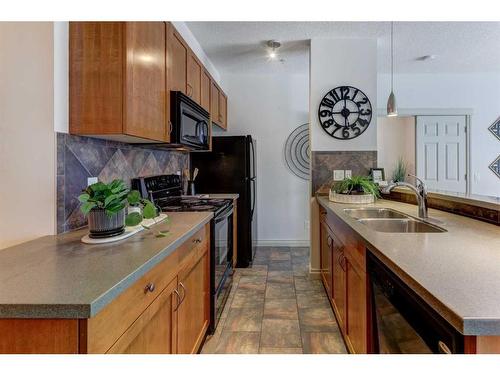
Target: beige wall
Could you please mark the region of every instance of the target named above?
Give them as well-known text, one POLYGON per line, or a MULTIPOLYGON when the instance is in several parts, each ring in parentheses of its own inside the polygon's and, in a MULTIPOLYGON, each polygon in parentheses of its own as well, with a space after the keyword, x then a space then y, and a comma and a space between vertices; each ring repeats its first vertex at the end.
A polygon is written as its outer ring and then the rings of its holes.
POLYGON ((45 23, 20 23, 0 22, 0 198, 0 249, 44 235, 54 233, 55 223, 55 138, 53 119, 53 24, 49 22, 45 23))
POLYGON ((401 157, 405 160, 408 173, 415 174, 415 117, 378 117, 377 142, 378 151, 377 156, 377 166, 385 169, 385 176, 386 180, 390 181, 398 159, 401 157))

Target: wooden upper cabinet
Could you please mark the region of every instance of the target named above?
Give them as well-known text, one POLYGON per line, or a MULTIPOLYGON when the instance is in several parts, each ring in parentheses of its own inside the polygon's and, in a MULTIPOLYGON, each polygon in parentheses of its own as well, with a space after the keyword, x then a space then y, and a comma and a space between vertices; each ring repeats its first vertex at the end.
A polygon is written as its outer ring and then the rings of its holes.
POLYGON ((209 73, 204 69, 202 70, 201 81, 201 93, 200 104, 206 111, 210 112, 211 108, 210 107, 210 97, 211 83, 211 79, 209 73))
POLYGON ((227 97, 222 90, 219 90, 219 112, 218 116, 219 122, 218 124, 224 129, 227 130, 227 97))
POLYGON ((182 38, 171 24, 169 24, 168 39, 168 45, 167 58, 169 89, 171 91, 180 91, 186 94, 187 92, 187 72, 189 48, 182 38))
POLYGON ((187 95, 197 103, 201 105, 201 84, 203 68, 201 63, 193 52, 189 51, 188 55, 187 74, 187 95))
POLYGON ((177 295, 173 293, 177 286, 177 278, 175 278, 160 294, 142 314, 134 322, 108 351, 107 354, 171 354, 176 353, 176 315, 175 306, 178 304, 177 295))
POLYGON ((128 141, 168 141, 166 90, 166 24, 162 22, 71 22, 69 30, 69 50, 70 134, 93 135, 128 141))
POLYGON ((218 122, 219 112, 219 89, 215 82, 213 81, 211 82, 210 91, 210 113, 212 121, 212 122, 216 123, 218 122))
POLYGON ((188 266, 179 275, 179 293, 181 293, 182 299, 177 311, 178 322, 177 347, 179 354, 191 354, 196 352, 200 346, 209 323, 209 266, 210 268, 208 250, 195 263, 188 266))
POLYGON ((162 22, 127 22, 125 26, 126 34, 126 47, 125 54, 126 58, 125 95, 125 112, 124 133, 144 138, 159 140, 167 140, 166 115, 166 24, 162 22))

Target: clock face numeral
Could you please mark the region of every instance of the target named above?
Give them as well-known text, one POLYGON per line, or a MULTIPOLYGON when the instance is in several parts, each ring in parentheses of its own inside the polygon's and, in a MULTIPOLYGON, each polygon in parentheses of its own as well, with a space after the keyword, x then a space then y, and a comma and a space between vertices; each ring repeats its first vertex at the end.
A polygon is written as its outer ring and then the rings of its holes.
POLYGON ((372 118, 372 109, 371 104, 367 96, 360 90, 351 86, 340 86, 331 90, 324 96, 319 105, 318 114, 321 126, 333 138, 345 140, 355 138, 362 134, 368 127, 372 118))

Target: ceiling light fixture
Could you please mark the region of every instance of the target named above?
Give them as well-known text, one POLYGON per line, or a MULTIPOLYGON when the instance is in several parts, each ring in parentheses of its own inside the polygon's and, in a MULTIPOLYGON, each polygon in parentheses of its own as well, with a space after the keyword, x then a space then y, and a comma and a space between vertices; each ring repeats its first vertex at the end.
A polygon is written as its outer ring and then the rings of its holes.
POLYGON ((393 70, 394 61, 393 63, 394 57, 393 36, 393 22, 391 22, 391 92, 388 99, 387 104, 387 116, 390 117, 394 117, 398 115, 397 110, 396 99, 393 91, 394 69, 393 70))
POLYGON ((272 49, 269 52, 269 58, 273 60, 277 58, 278 54, 277 53, 277 49, 279 49, 281 45, 281 43, 275 40, 270 40, 267 42, 267 46, 272 49))

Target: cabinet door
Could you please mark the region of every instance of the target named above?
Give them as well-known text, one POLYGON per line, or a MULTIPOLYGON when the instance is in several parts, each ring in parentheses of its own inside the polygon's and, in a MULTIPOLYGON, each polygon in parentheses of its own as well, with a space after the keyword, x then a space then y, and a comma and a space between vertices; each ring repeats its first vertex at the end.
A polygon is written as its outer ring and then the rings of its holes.
POLYGON ((201 64, 197 58, 191 50, 188 54, 187 75, 187 95, 193 99, 197 103, 201 105, 201 85, 202 73, 203 69, 201 64))
POLYGON ((179 286, 178 290, 181 295, 181 302, 177 311, 178 315, 178 353, 183 354, 188 354, 197 353, 209 324, 209 256, 207 251, 195 264, 185 268, 179 275, 179 286))
POLYGON ((333 284, 332 293, 334 309, 341 329, 345 329, 346 315, 346 277, 344 255, 344 246, 337 237, 333 237, 332 262, 333 284))
POLYGON ((358 269, 350 262, 346 260, 347 282, 347 335, 352 348, 355 353, 367 353, 367 323, 366 300, 366 274, 358 269))
POLYGON ((221 91, 219 91, 219 116, 218 114, 219 121, 219 125, 223 128, 227 130, 227 98, 225 94, 221 91))
POLYGON ((162 22, 126 22, 126 52, 125 89, 124 106, 125 112, 124 133, 130 135, 153 140, 166 141, 166 65, 165 61, 166 49, 166 24, 162 22))
POLYGON ((210 104, 210 109, 211 107, 210 113, 212 121, 213 122, 218 123, 219 111, 219 90, 215 82, 211 82, 210 104))
POLYGON ((332 298, 332 246, 333 242, 328 230, 326 224, 322 222, 320 227, 321 235, 320 254, 320 258, 321 274, 323 282, 329 298, 332 298))
POLYGON ((169 72, 169 91, 180 91, 186 94, 187 80, 187 73, 188 55, 189 51, 188 47, 182 38, 171 24, 169 30, 169 34, 167 60, 167 64, 169 72))
POLYGON ((201 93, 200 104, 206 111, 210 112, 210 98, 211 80, 209 75, 207 71, 203 69, 201 77, 201 93))
POLYGON ((176 314, 174 309, 178 302, 176 294, 174 292, 177 287, 177 278, 175 278, 159 295, 108 351, 109 354, 171 354, 176 352, 175 344, 176 340, 176 314))

